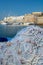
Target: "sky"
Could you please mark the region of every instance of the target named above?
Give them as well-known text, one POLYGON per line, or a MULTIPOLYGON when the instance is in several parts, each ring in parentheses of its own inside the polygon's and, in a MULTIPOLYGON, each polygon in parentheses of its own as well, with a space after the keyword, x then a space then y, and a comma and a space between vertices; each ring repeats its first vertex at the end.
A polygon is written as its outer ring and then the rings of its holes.
POLYGON ((3 19, 4 17, 11 16, 15 16, 22 15, 34 12, 43 12, 43 0, 0 0, 0 19, 3 19))

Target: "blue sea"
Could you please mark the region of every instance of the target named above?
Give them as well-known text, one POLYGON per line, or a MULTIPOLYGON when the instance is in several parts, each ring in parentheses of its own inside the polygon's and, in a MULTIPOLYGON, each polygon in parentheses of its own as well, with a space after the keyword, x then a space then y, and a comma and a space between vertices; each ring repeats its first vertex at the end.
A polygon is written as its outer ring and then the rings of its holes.
POLYGON ((22 29, 28 26, 20 26, 16 25, 18 26, 12 25, 0 25, 0 38, 5 38, 9 41, 10 40, 22 29))
MULTIPOLYGON (((8 41, 12 39, 20 30, 28 26, 18 26, 12 25, 14 26, 10 25, 0 25, 0 39, 2 37, 7 39, 8 41)), ((42 24, 40 27, 42 27, 43 28, 42 24)))

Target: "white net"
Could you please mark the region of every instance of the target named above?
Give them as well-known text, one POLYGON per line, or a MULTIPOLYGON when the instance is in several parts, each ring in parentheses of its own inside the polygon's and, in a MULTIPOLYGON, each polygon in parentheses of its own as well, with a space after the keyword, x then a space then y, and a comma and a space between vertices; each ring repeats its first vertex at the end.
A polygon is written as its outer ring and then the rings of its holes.
POLYGON ((18 33, 17 34, 10 42, 5 43, 1 44, 3 43, 0 43, 0 65, 43 65, 43 29, 37 26, 30 25, 32 26, 29 26, 25 28, 18 33))

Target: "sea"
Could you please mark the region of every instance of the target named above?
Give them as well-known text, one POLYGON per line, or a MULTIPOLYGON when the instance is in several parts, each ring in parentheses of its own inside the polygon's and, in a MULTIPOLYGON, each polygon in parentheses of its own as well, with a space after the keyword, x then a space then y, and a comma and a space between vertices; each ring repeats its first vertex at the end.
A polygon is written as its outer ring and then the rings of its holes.
POLYGON ((28 26, 20 25, 4 25, 0 24, 0 38, 8 38, 6 39, 10 40, 22 29, 28 26))
MULTIPOLYGON (((22 30, 23 28, 27 27, 26 25, 24 26, 24 25, 2 25, 2 24, 0 24, 0 38, 7 38, 8 39, 8 41, 12 39, 19 31, 22 30)), ((43 28, 43 25, 37 25, 43 28)), ((29 26, 29 25, 28 25, 29 26)))

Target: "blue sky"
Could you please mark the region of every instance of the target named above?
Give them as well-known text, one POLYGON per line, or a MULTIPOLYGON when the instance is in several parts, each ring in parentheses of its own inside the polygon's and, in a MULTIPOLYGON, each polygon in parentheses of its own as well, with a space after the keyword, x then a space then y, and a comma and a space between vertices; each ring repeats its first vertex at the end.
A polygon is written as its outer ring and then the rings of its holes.
POLYGON ((2 19, 6 16, 10 16, 13 15, 11 16, 18 15, 24 15, 26 13, 30 13, 36 11, 34 12, 39 11, 39 12, 42 11, 43 13, 43 0, 0 0, 0 19, 2 19))

